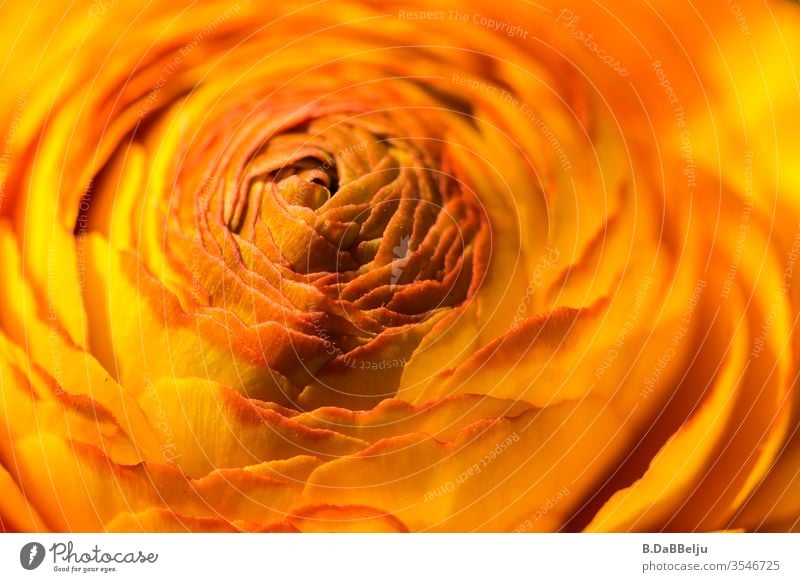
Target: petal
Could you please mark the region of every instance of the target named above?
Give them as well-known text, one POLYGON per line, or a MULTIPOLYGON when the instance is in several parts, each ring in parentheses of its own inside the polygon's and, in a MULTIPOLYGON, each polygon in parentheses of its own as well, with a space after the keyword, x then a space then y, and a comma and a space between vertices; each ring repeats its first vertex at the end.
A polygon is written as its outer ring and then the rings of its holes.
POLYGON ((250 401, 233 390, 204 379, 162 379, 151 385, 141 399, 141 404, 152 424, 161 434, 165 443, 164 456, 190 475, 198 477, 218 468, 239 468, 265 461, 284 460, 300 455, 328 458, 353 453, 369 445, 364 441, 323 429, 309 428, 278 412, 250 401))
MULTIPOLYGON (((114 362, 103 362, 108 369, 117 371, 120 383, 137 396, 142 394, 150 381, 166 377, 192 377, 205 370, 209 377, 278 403, 290 402, 289 384, 277 371, 270 369, 264 357, 277 357, 266 345, 262 356, 243 343, 244 327, 233 315, 225 323, 207 315, 195 316, 184 311, 175 297, 154 279, 133 256, 113 250, 99 235, 87 236, 88 254, 92 259, 91 271, 97 274, 85 291, 92 324, 92 343, 106 342, 113 347, 114 362)), ((282 347, 291 352, 291 344, 282 347)))
POLYGON ((604 313, 605 301, 585 309, 576 310, 564 308, 535 319, 529 319, 518 329, 502 336, 478 351, 445 377, 432 378, 428 381, 433 386, 416 398, 430 400, 448 395, 487 392, 498 398, 518 398, 537 406, 545 406, 581 396, 593 384, 577 378, 564 382, 576 368, 586 346, 586 342, 578 342, 591 333, 604 313))
MULTIPOLYGON (((751 241, 742 252, 739 268, 740 291, 725 300, 740 307, 717 313, 720 322, 708 324, 708 344, 717 344, 729 352, 726 366, 715 382, 713 390, 691 421, 685 423, 654 459, 642 478, 630 487, 617 493, 600 512, 589 526, 590 530, 651 530, 661 528, 676 529, 681 531, 722 529, 728 526, 740 506, 769 468, 784 440, 789 419, 787 401, 791 355, 789 348, 789 314, 782 287, 781 269, 760 225, 754 224, 750 233, 751 241), (737 313, 744 313, 740 321, 725 321, 737 313), (769 321, 769 334, 764 331, 765 321, 769 321)), ((712 298, 724 288, 720 266, 710 278, 716 284, 707 292, 712 298)), ((732 256, 734 240, 720 239, 717 244, 732 256)), ((721 221, 731 218, 723 214, 721 221)))
POLYGON ((463 395, 438 400, 415 406, 401 400, 387 399, 370 411, 356 412, 340 408, 326 407, 295 416, 293 420, 308 427, 332 430, 371 444, 383 439, 411 433, 425 433, 440 441, 453 440, 464 427, 481 420, 503 417, 515 417, 532 407, 528 403, 474 395, 463 395))
POLYGON ((208 533, 218 533, 237 532, 242 531, 226 520, 212 517, 198 517, 182 515, 169 510, 157 508, 153 508, 135 513, 122 513, 118 515, 105 526, 105 532, 146 533, 187 533, 191 532, 208 533))
POLYGON ((565 485, 575 493, 553 511, 545 528, 568 515, 577 500, 591 488, 595 479, 607 469, 611 460, 625 446, 628 433, 624 420, 602 402, 587 400, 580 403, 565 403, 542 410, 529 411, 513 419, 477 422, 455 440, 442 443, 419 433, 380 441, 365 451, 324 465, 312 473, 302 499, 339 505, 365 504, 395 516, 412 530, 459 531, 509 531, 526 516, 532 514, 565 485))
POLYGON ((308 533, 402 533, 409 531, 404 524, 395 517, 370 507, 352 505, 346 506, 316 505, 301 508, 293 512, 288 521, 301 532, 308 533))
POLYGON ((0 498, 0 532, 47 532, 49 529, 37 512, 36 508, 31 505, 10 473, 0 463, 0 490, 2 494, 0 498))
POLYGON ((727 438, 727 425, 731 421, 736 402, 736 394, 740 389, 741 371, 744 364, 748 345, 745 334, 734 336, 734 342, 722 372, 702 406, 661 449, 653 459, 645 475, 634 484, 616 493, 603 507, 586 528, 588 532, 607 531, 653 531, 674 518, 675 511, 694 490, 712 463, 715 448, 727 438))
POLYGON ((734 525, 750 531, 774 531, 778 532, 797 531, 800 518, 800 439, 796 431, 794 440, 789 442, 777 460, 734 518, 734 525))
MULTIPOLYGON (((9 351, 6 355, 26 371, 38 366, 69 396, 86 396, 113 414, 115 421, 128 436, 135 436, 133 445, 145 455, 154 455, 159 446, 156 437, 138 405, 125 388, 119 385, 91 354, 84 351, 71 342, 56 320, 45 321, 44 315, 38 313, 36 297, 29 285, 22 277, 19 251, 9 231, 4 224, 0 222, 0 243, 5 259, 0 265, 0 269, 5 269, 3 279, 5 283, 0 289, 0 297, 8 308, 0 311, 0 323, 14 341, 27 347, 27 356, 13 356, 9 351)), ((3 340, 5 348, 21 355, 20 350, 14 350, 3 340)))
POLYGON ((21 479, 32 486, 26 492, 30 499, 58 530, 98 531, 120 514, 137 513, 153 508, 167 509, 181 515, 217 518, 231 522, 238 521, 266 525, 283 521, 296 503, 302 488, 300 484, 239 470, 220 470, 194 481, 170 466, 153 463, 125 466, 112 462, 96 448, 74 443, 70 444, 54 436, 41 434, 20 440, 15 445, 21 479))

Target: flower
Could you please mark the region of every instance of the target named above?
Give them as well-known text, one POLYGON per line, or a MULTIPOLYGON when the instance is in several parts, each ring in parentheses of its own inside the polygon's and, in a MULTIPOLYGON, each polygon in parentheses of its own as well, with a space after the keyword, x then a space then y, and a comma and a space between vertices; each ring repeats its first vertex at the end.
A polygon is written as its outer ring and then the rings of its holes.
POLYGON ((746 4, 726 12, 666 1, 627 8, 623 15, 587 0, 567 9, 548 3, 507 7, 480 0, 410 4, 346 0, 264 6, 242 0, 148 6, 97 0, 47 12, 14 5, 4 19, 0 129, 5 135, 0 180, 1 297, 0 328, 0 522, 6 531, 512 531, 797 530, 800 518, 796 324, 798 232, 798 139, 782 121, 796 105, 797 6, 746 4))

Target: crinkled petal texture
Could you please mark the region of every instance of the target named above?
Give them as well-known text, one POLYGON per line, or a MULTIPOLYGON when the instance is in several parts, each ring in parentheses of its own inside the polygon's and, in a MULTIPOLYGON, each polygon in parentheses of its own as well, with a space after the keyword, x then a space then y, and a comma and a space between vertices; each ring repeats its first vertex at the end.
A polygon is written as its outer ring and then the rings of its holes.
POLYGON ((666 0, 625 6, 580 0, 568 9, 548 1, 507 6, 482 0, 419 2, 332 0, 325 2, 88 3, 56 8, 13 3, 2 7, 0 214, 0 531, 625 531, 798 530, 800 517, 800 416, 796 389, 800 178, 796 115, 800 12, 794 3, 740 2, 741 12, 666 0))

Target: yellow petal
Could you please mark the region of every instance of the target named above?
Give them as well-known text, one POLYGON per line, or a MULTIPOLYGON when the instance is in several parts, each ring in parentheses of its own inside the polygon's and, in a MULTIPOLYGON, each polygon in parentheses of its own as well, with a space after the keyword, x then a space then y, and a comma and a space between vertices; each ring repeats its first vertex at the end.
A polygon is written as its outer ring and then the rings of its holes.
POLYGON ((237 532, 242 531, 226 520, 210 517, 198 517, 182 515, 172 511, 157 508, 154 508, 135 513, 121 513, 105 526, 105 531, 110 532, 143 533, 188 533, 192 532, 209 533, 220 533, 237 532))
POLYGON ((290 523, 300 531, 306 533, 400 533, 408 531, 404 524, 393 516, 372 508, 354 505, 348 506, 342 506, 321 505, 301 508, 295 511, 289 519, 290 523))
POLYGON ((413 530, 456 531, 509 531, 542 506, 564 486, 573 492, 550 513, 552 522, 565 519, 609 466, 612 460, 625 446, 629 435, 625 420, 602 402, 587 400, 577 403, 565 403, 542 410, 529 411, 513 419, 476 422, 453 441, 442 443, 419 433, 380 441, 363 452, 324 465, 311 474, 302 499, 339 505, 364 504, 395 516, 413 530))
POLYGON ((331 430, 309 428, 278 412, 250 401, 231 389, 201 378, 189 379, 162 379, 149 386, 141 398, 141 404, 152 424, 162 437, 164 458, 170 460, 190 475, 198 477, 218 468, 239 468, 267 461, 288 459, 300 455, 308 455, 325 458, 349 454, 365 448, 369 444, 359 439, 339 434, 331 430))
POLYGON ((35 507, 30 504, 9 472, 0 463, 0 490, 2 494, 0 498, 0 532, 37 532, 42 533, 50 530, 39 515, 35 507))

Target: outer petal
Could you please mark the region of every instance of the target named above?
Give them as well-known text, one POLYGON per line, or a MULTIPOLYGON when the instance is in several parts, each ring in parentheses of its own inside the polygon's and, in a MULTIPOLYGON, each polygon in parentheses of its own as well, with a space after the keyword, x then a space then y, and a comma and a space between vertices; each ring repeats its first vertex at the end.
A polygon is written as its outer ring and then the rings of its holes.
POLYGON ((514 419, 476 423, 453 441, 441 443, 423 435, 415 434, 385 440, 354 456, 329 463, 313 472, 302 498, 341 505, 358 501, 394 515, 413 530, 464 531, 472 530, 499 531, 511 529, 564 487, 574 491, 574 496, 553 511, 544 528, 568 515, 579 498, 588 492, 597 476, 607 469, 610 461, 625 445, 628 429, 623 418, 600 402, 588 400, 578 403, 564 403, 544 410, 527 412, 514 419))

